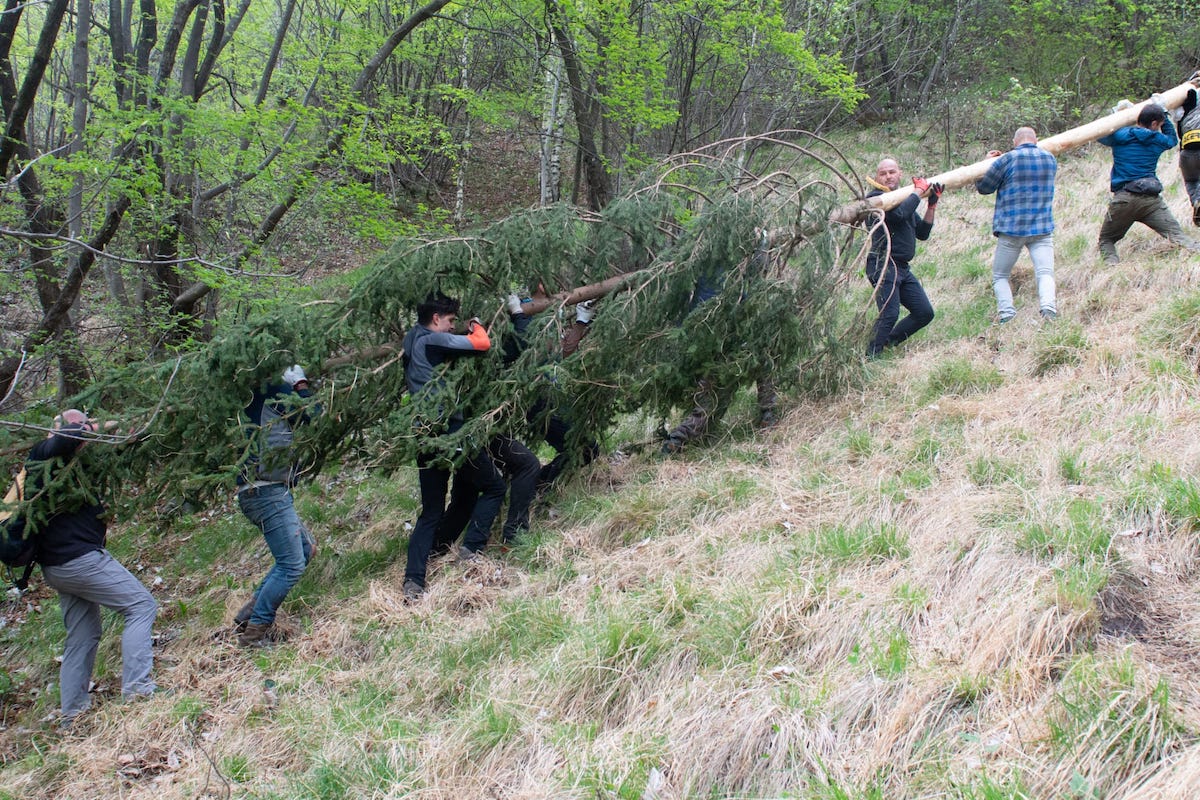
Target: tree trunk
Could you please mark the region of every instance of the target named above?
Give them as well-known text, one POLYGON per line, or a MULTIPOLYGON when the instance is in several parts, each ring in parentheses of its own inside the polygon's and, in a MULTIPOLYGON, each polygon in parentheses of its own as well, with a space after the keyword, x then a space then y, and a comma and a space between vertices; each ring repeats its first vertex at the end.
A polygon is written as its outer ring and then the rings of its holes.
POLYGON ((587 182, 589 209, 600 212, 608 203, 612 195, 611 180, 596 144, 597 134, 598 112, 594 110, 583 84, 582 68, 567 26, 564 14, 557 0, 546 0, 547 13, 554 39, 557 41, 564 66, 571 95, 579 142, 578 146, 584 174, 587 182))

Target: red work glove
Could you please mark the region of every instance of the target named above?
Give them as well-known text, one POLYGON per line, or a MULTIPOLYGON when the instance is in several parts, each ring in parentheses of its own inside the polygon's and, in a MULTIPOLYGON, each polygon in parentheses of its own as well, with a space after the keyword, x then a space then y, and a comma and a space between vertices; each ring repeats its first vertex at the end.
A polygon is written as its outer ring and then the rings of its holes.
POLYGON ((911 180, 914 186, 920 194, 926 193, 929 187, 929 183, 926 179, 919 177, 915 177, 911 180))
POLYGON ((936 182, 929 184, 929 193, 927 199, 928 206, 933 207, 937 205, 944 190, 944 185, 936 182))

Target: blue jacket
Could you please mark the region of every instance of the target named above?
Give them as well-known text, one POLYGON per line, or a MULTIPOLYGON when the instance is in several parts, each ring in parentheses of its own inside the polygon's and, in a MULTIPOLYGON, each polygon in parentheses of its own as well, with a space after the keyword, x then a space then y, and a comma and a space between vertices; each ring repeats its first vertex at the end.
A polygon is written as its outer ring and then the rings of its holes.
POLYGON ((1020 237, 1046 235, 1054 231, 1053 204, 1057 164, 1056 157, 1029 141, 1000 156, 991 164, 983 177, 976 182, 977 191, 982 194, 998 193, 993 218, 993 234, 1020 237))
POLYGON ((1162 153, 1174 148, 1179 142, 1175 126, 1167 121, 1159 132, 1138 126, 1128 126, 1098 140, 1100 144, 1113 149, 1113 163, 1110 180, 1110 187, 1113 192, 1119 191, 1129 182, 1146 177, 1156 177, 1156 168, 1162 153))

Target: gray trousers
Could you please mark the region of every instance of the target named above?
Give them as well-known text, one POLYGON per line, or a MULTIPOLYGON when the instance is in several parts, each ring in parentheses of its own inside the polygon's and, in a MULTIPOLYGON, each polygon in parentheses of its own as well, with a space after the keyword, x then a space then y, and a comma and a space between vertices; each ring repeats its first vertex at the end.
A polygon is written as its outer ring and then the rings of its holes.
POLYGON ((1122 190, 1113 194, 1099 236, 1099 250, 1106 263, 1116 264, 1119 260, 1115 244, 1123 238, 1134 223, 1140 222, 1175 244, 1193 251, 1200 251, 1200 243, 1185 235, 1160 195, 1138 195, 1122 190))
POLYGON ((157 611, 157 604, 150 592, 126 569, 104 550, 90 552, 59 566, 43 566, 42 570, 46 583, 58 591, 66 633, 66 641, 60 672, 61 707, 64 718, 71 719, 89 708, 91 703, 88 691, 102 629, 100 607, 104 606, 121 614, 125 621, 122 643, 122 694, 125 699, 154 692, 155 684, 150 676, 152 665, 152 627, 157 611))

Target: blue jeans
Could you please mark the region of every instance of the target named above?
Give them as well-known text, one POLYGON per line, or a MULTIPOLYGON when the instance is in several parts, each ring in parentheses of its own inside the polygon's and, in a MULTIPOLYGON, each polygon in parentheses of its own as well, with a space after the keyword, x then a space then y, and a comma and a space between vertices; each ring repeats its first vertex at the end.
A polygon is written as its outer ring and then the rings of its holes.
POLYGON ((45 582, 59 592, 60 605, 67 634, 60 672, 61 709, 64 718, 69 720, 90 707, 89 686, 102 630, 100 607, 107 607, 121 614, 125 622, 122 637, 122 695, 126 698, 153 693, 156 684, 150 675, 152 667, 152 625, 157 613, 157 604, 149 591, 105 550, 95 550, 60 565, 42 567, 45 582))
POLYGON ((934 317, 934 310, 917 278, 912 274, 907 263, 890 260, 885 264, 873 258, 867 260, 866 275, 875 288, 875 298, 879 313, 867 351, 868 356, 878 355, 885 347, 898 344, 930 323, 934 317), (898 323, 901 305, 911 313, 898 323))
POLYGON ((1040 311, 1057 312, 1054 266, 1053 233, 1044 235, 1020 237, 1016 236, 998 235, 993 264, 993 288, 997 303, 999 319, 1004 320, 1010 319, 1016 313, 1010 281, 1012 270, 1023 249, 1028 249, 1033 265, 1039 300, 1040 311))
POLYGON ((314 543, 310 533, 297 516, 289 489, 282 483, 244 490, 238 493, 239 506, 246 518, 259 527, 275 562, 256 590, 257 598, 249 622, 258 625, 268 625, 274 622, 279 607, 291 589, 300 579, 313 554, 314 543))

